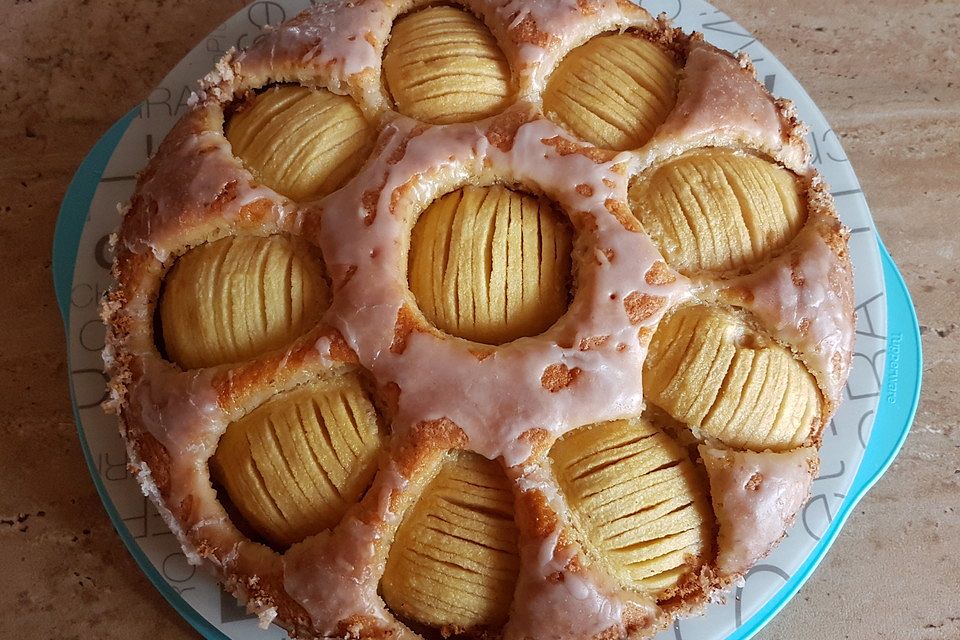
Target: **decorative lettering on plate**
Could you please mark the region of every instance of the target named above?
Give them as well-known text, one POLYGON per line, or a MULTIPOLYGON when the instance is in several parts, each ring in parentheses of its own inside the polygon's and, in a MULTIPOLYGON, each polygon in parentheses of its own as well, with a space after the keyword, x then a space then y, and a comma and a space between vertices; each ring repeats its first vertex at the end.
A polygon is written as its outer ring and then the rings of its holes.
POLYGON ((802 523, 807 534, 814 540, 819 542, 835 516, 835 507, 841 503, 846 496, 842 493, 833 492, 831 495, 819 494, 812 497, 802 509, 802 523), (840 499, 836 504, 830 504, 834 499, 840 499))
POLYGON ((102 369, 86 368, 73 370, 71 374, 74 382, 73 386, 75 395, 74 399, 78 409, 88 409, 98 407, 109 396, 106 384, 109 378, 102 369), (76 383, 77 377, 81 375, 94 375, 99 377, 103 381, 95 385, 85 385, 85 388, 97 390, 101 390, 101 395, 94 399, 88 398, 84 399, 79 397, 78 388, 81 386, 76 383))
MULTIPOLYGON (((782 578, 784 583, 790 580, 790 575, 780 567, 772 564, 756 564, 748 573, 745 580, 746 585, 750 583, 750 578, 759 574, 766 573, 770 573, 782 578)), ((742 609, 744 586, 738 586, 735 591, 735 624, 736 628, 742 627, 743 623, 742 609)))
POLYGON ((128 480, 132 480, 126 465, 127 461, 125 452, 118 453, 104 452, 97 455, 97 466, 103 479, 112 482, 116 482, 128 480))
POLYGON ((887 310, 885 297, 882 292, 874 295, 861 302, 854 307, 857 314, 857 323, 856 334, 883 340, 887 337, 879 333, 878 319, 885 316, 887 310))

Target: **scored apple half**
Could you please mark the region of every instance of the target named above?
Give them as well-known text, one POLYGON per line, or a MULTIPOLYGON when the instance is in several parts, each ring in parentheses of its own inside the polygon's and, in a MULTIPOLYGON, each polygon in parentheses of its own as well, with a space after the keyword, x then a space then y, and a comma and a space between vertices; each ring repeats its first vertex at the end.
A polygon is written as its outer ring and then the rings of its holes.
POLYGON ((448 6, 434 6, 402 17, 394 24, 390 40, 385 51, 383 66, 386 84, 398 111, 403 114, 431 124, 444 124, 473 121, 501 112, 513 98, 510 68, 496 41, 485 25, 472 15, 460 9, 448 6))
POLYGON ((683 306, 662 322, 652 340, 644 369, 644 393, 648 400, 674 418, 731 447, 743 449, 785 451, 804 444, 820 423, 820 397, 814 378, 786 348, 752 330, 730 313, 700 305, 683 306))
POLYGON ((259 181, 293 200, 303 200, 327 195, 343 184, 361 166, 373 144, 374 132, 355 103, 349 97, 337 95, 325 89, 315 89, 292 85, 274 85, 239 106, 228 122, 226 134, 235 154, 259 181))
POLYGON ((227 428, 211 461, 213 476, 225 489, 232 503, 251 526, 273 544, 283 548, 335 525, 368 487, 376 470, 382 435, 375 410, 355 375, 345 375, 332 380, 315 382, 277 396, 227 428))
POLYGON ((397 531, 380 587, 384 600, 399 615, 418 622, 452 630, 468 630, 497 627, 506 620, 519 568, 518 537, 514 516, 514 496, 499 464, 472 453, 460 452, 447 461, 397 531))
POLYGON ((580 138, 602 148, 620 151, 639 148, 652 137, 657 127, 664 121, 676 102, 680 65, 673 56, 658 45, 635 33, 627 33, 597 36, 567 55, 551 76, 543 96, 543 112, 550 118, 580 138))
POLYGON ((799 196, 796 176, 785 169, 754 156, 744 155, 725 150, 712 149, 689 153, 674 159, 653 171, 652 175, 635 181, 630 193, 634 214, 661 249, 670 265, 687 275, 708 271, 727 271, 759 262, 783 247, 795 237, 805 221, 805 212, 799 196))
POLYGON ((266 237, 248 236, 229 237, 194 248, 179 258, 166 278, 159 305, 164 348, 171 359, 185 369, 208 367, 246 360, 288 344, 315 324, 328 303, 328 289, 319 258, 304 240, 275 235, 266 237))
POLYGON ((710 560, 712 551, 713 521, 705 480, 691 462, 685 450, 645 419, 632 419, 598 424, 578 429, 562 437, 552 449, 550 455, 559 484, 588 541, 625 585, 663 599, 676 592, 684 578, 689 577, 710 560))
POLYGON ((568 303, 572 237, 569 222, 542 199, 501 186, 483 187, 468 186, 439 198, 421 215, 412 232, 409 273, 410 287, 424 315, 441 330, 466 339, 487 344, 501 344, 520 337, 539 334, 550 326, 565 312, 568 303))

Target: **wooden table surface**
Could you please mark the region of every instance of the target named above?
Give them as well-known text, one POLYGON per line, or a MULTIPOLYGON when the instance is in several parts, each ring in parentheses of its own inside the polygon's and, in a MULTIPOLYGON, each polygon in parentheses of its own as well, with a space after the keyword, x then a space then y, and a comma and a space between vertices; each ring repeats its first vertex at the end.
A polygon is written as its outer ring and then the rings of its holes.
MULTIPOLYGON (((51 285, 50 250, 57 211, 71 176, 88 150, 109 125, 137 104, 196 42, 244 4, 244 0, 197 3, 183 0, 6 0, 0 40, 0 259, 4 273, 0 297, 8 311, 0 319, 0 476, 0 638, 197 638, 197 634, 173 611, 135 565, 111 525, 90 480, 75 431, 68 394, 64 336, 51 285)), ((960 4, 955 0, 845 2, 841 0, 714 0, 714 4, 752 31, 792 70, 838 131, 870 203, 877 225, 911 289, 920 318, 925 361, 924 391, 913 430, 899 458, 853 514, 830 553, 804 589, 758 637, 766 639, 884 638, 956 640, 960 635, 960 395, 956 392, 960 373, 960 158, 960 4)))

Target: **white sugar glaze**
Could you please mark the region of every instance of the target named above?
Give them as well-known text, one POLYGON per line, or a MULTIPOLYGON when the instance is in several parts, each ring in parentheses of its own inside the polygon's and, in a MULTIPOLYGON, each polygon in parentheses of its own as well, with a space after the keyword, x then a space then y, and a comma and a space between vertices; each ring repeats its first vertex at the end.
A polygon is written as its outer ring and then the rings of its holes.
POLYGON ((717 568, 726 575, 743 574, 770 551, 785 533, 808 497, 818 458, 816 449, 805 447, 784 453, 724 451, 702 445, 699 449, 708 473, 714 507, 720 525, 717 568))
POLYGON ((429 129, 417 135, 415 122, 404 118, 387 125, 388 146, 347 188, 323 202, 320 244, 335 286, 329 318, 381 384, 396 382, 400 387, 399 412, 393 428, 400 433, 421 422, 446 418, 457 424, 468 436, 467 448, 490 458, 502 456, 511 467, 531 454, 531 444, 520 436, 534 428, 558 436, 576 426, 635 415, 642 410, 641 372, 647 346, 638 339, 639 329, 654 326, 668 306, 687 294, 688 282, 678 277, 670 284, 648 284, 644 276, 661 256, 646 235, 626 230, 605 204, 626 202, 626 178, 613 168, 629 162, 626 154, 598 163, 578 153, 561 154, 552 144, 569 138, 555 125, 541 118, 521 126, 508 152, 490 145, 480 130, 470 126, 429 129), (456 185, 482 172, 510 183, 519 183, 546 194, 575 218, 581 262, 576 294, 568 313, 542 336, 519 339, 478 360, 469 343, 426 332, 413 332, 401 354, 393 350, 398 312, 409 299, 406 280, 406 252, 402 242, 415 216, 439 193, 440 183, 456 185), (624 305, 632 294, 662 301, 651 315, 633 323, 624 305), (549 390, 540 382, 548 368, 557 364, 577 373, 567 388, 549 390), (385 185, 378 194, 373 221, 361 204, 364 185, 385 185), (588 185, 591 196, 578 194, 577 185, 588 185), (393 153, 404 154, 394 165, 387 160, 393 153), (599 345, 581 349, 599 338, 605 340, 599 345))

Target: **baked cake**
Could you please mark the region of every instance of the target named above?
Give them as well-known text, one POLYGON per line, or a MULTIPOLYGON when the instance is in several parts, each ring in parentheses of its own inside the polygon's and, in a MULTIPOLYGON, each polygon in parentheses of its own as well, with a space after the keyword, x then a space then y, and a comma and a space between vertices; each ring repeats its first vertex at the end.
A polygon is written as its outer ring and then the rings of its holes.
POLYGON ((132 469, 194 563, 206 565, 265 624, 276 622, 298 638, 404 638, 454 636, 522 639, 647 638, 680 616, 695 614, 775 547, 808 497, 824 426, 835 409, 849 370, 853 337, 852 283, 846 237, 828 192, 811 165, 802 127, 788 101, 771 98, 745 56, 734 57, 623 0, 331 1, 321 3, 220 61, 141 175, 116 239, 115 286, 104 303, 111 410, 118 414, 132 469))

